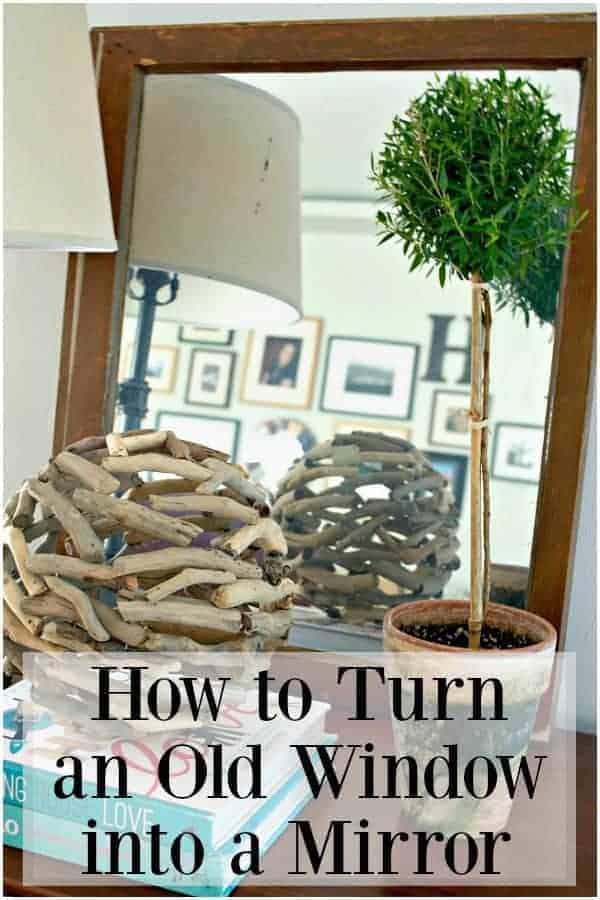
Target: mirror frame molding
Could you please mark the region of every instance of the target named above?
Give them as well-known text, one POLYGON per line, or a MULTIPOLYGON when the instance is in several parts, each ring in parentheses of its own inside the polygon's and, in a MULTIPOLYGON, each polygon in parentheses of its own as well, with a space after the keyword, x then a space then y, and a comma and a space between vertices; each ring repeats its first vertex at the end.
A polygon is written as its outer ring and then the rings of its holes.
POLYGON ((113 212, 121 253, 69 255, 54 441, 55 452, 76 439, 110 430, 114 403, 137 144, 144 76, 151 73, 316 72, 339 70, 487 69, 496 67, 541 69, 570 68, 580 72, 581 86, 574 177, 582 208, 589 212, 566 252, 552 367, 543 456, 530 567, 528 608, 544 616, 558 628, 562 647, 565 637, 569 586, 586 432, 586 409, 594 346, 596 279, 596 199, 595 176, 596 119, 596 16, 580 14, 311 21, 95 28, 91 35, 96 62, 100 108, 113 212))

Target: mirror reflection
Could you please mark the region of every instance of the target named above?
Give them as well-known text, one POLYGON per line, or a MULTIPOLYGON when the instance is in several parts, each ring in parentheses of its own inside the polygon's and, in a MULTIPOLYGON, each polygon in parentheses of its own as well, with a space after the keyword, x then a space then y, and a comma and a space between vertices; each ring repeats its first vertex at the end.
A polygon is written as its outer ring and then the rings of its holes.
MULTIPOLYGON (((129 281, 122 330, 116 429, 161 428, 225 452, 267 488, 296 539, 290 542, 290 555, 303 553, 305 569, 321 565, 321 581, 310 583, 310 597, 336 619, 370 628, 380 622, 388 600, 425 593, 459 598, 469 594, 469 472, 472 323, 470 282, 427 275, 395 240, 380 245, 382 201, 371 176, 371 154, 379 155, 394 117, 406 115, 411 99, 424 92, 433 72, 342 72, 338 73, 239 75, 226 80, 211 76, 151 76, 147 77, 135 199, 129 281), (366 525, 359 519, 348 541, 347 506, 324 506, 323 496, 354 493, 381 505, 366 525), (193 203, 176 186, 171 167, 191 167, 198 194, 193 203), (339 473, 308 481, 298 461, 307 456, 311 467, 326 459, 339 473), (409 521, 413 538, 400 571, 390 563, 405 537, 393 525, 409 521), (381 454, 393 454, 409 475, 395 483, 381 454), (247 129, 246 154, 237 153, 235 133, 241 114, 247 129), (342 540, 320 545, 314 534, 336 526, 342 540), (174 93, 190 103, 183 124, 175 121, 174 93), (351 575, 357 588, 338 590, 338 575, 351 575), (339 553, 354 554, 351 569, 340 564, 339 553), (324 450, 334 438, 339 445, 333 456, 324 450), (199 82, 209 90, 197 103, 199 82), (360 445, 360 466, 351 454, 360 445), (165 139, 174 152, 162 154, 165 139)), ((488 415, 491 522, 492 597, 522 605, 533 536, 561 268, 561 251, 547 254, 540 269, 488 287, 494 309, 488 415)), ((509 72, 508 79, 525 78, 550 91, 549 106, 564 128, 575 129, 580 85, 575 71, 509 72)), ((496 77, 496 72, 481 72, 469 78, 496 77)))

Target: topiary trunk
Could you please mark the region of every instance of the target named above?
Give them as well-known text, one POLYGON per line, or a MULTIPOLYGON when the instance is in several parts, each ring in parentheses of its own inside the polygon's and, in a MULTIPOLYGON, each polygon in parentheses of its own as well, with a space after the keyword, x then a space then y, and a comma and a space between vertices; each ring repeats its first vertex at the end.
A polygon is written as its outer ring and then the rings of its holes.
POLYGON ((481 631, 490 594, 490 547, 489 534, 490 512, 489 481, 489 431, 488 427, 489 407, 489 372, 491 313, 488 287, 483 283, 479 272, 471 275, 472 325, 470 416, 471 428, 470 481, 470 593, 469 648, 476 650, 480 647, 481 631))

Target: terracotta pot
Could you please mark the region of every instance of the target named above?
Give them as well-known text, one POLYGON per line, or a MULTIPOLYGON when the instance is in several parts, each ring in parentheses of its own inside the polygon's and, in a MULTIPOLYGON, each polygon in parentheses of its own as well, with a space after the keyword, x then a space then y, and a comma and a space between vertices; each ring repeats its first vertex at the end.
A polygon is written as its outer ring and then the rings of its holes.
POLYGON ((469 672, 488 677, 499 671, 507 681, 504 686, 515 700, 538 696, 546 689, 551 672, 557 637, 554 627, 539 616, 521 609, 489 603, 486 618, 487 624, 530 637, 535 643, 527 647, 496 651, 486 650, 474 652, 461 648, 447 646, 423 640, 401 630, 401 625, 444 624, 467 624, 470 604, 465 600, 425 599, 390 608, 383 620, 384 650, 437 655, 429 662, 424 659, 418 664, 427 668, 440 666, 451 671, 469 672), (443 663, 438 661, 437 654, 445 654, 443 663), (525 677, 525 683, 519 684, 520 677, 525 677))
MULTIPOLYGON (((423 767, 430 758, 445 752, 448 744, 456 744, 462 765, 477 755, 495 760, 497 755, 510 755, 515 768, 526 751, 540 699, 550 683, 557 636, 554 627, 533 613, 497 604, 489 604, 486 621, 490 625, 529 636, 535 643, 525 648, 474 651, 437 644, 412 636, 401 630, 403 624, 467 624, 469 601, 424 599, 389 609, 384 619, 384 647, 388 674, 405 679, 402 685, 412 686, 416 677, 422 685, 427 721, 394 721, 394 733, 397 753, 414 755, 423 767), (489 687, 481 695, 481 719, 473 722, 473 679, 495 678, 501 687, 504 721, 496 720, 497 694, 489 687), (448 722, 439 720, 439 680, 461 678, 465 689, 453 689, 448 695, 448 722)), ((419 800, 403 801, 405 815, 419 823, 445 832, 463 830, 473 833, 482 829, 497 831, 503 828, 510 814, 511 800, 500 779, 498 788, 486 799, 475 799, 470 795, 460 799, 436 800, 426 796, 419 800)))
MULTIPOLYGON (((464 653, 463 649, 436 644, 411 636, 400 630, 400 626, 408 624, 440 624, 467 623, 469 611, 469 602, 465 600, 455 600, 423 599, 391 608, 385 616, 383 625, 384 631, 384 646, 386 650, 403 650, 414 651, 425 650, 437 652, 464 653)), ((538 653, 553 653, 557 637, 554 627, 539 616, 517 608, 492 603, 488 606, 486 621, 489 625, 527 635, 536 643, 530 647, 501 651, 509 654, 538 653)))

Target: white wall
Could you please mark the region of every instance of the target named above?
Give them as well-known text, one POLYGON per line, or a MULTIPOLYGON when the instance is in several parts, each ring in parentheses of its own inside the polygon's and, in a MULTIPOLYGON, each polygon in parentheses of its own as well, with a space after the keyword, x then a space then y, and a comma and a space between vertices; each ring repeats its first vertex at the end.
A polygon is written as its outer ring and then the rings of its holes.
POLYGON ((499 15, 529 14, 554 12, 595 11, 594 4, 578 3, 453 3, 443 1, 436 3, 401 3, 391 2, 369 3, 298 3, 294 2, 278 3, 228 2, 195 4, 191 3, 154 4, 142 3, 95 3, 87 4, 89 26, 113 25, 180 24, 207 22, 226 22, 337 19, 396 17, 402 18, 440 16, 499 15))
POLYGON ((4 498, 10 496, 25 478, 36 473, 51 454, 56 400, 67 257, 65 253, 10 251, 4 252, 4 498))
MULTIPOLYGON (((54 414, 64 291, 64 258, 49 254, 41 259, 22 253, 17 259, 8 259, 7 274, 9 278, 5 286, 5 491, 12 489, 41 466, 51 451, 51 423, 54 414)), ((248 21, 264 19, 342 18, 359 17, 509 13, 595 11, 593 4, 363 4, 88 4, 90 26, 117 24, 160 24, 209 21, 248 21)), ((576 651, 584 663, 580 678, 578 721, 580 728, 595 729, 595 703, 590 686, 593 669, 594 649, 590 586, 595 568, 595 510, 596 476, 593 448, 588 448, 585 473, 585 498, 580 511, 578 536, 571 589, 571 606, 566 649, 576 651)))
POLYGON ((596 573, 597 559, 597 404, 597 392, 594 386, 590 407, 591 413, 588 424, 588 438, 583 476, 580 491, 580 505, 569 593, 570 605, 564 650, 576 653, 577 727, 581 730, 596 732, 597 643, 596 611, 597 583, 596 573))

